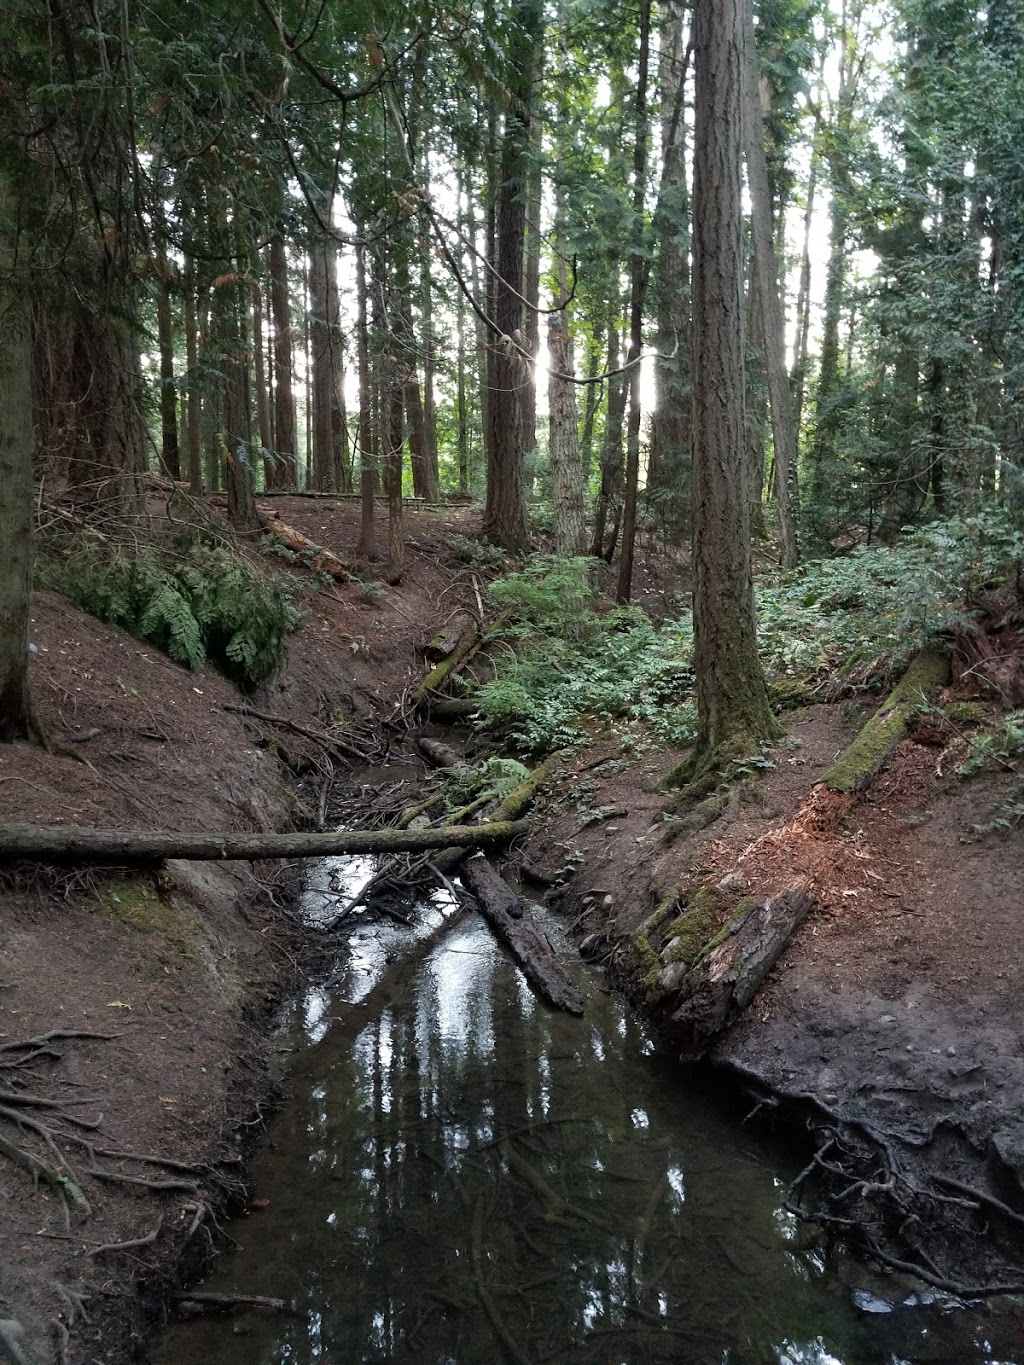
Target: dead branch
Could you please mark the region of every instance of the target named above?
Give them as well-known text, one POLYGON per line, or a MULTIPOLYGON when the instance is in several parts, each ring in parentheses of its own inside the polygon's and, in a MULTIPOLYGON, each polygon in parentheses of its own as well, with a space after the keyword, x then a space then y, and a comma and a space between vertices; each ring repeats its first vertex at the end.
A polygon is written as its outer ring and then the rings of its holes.
POLYGON ((223 704, 222 709, 227 712, 238 714, 286 729, 305 737, 329 750, 336 750, 347 757, 363 764, 369 763, 369 756, 346 740, 313 730, 290 719, 237 704, 223 704))
POLYGON ((260 1307, 294 1314, 299 1311, 294 1300, 257 1295, 232 1294, 209 1291, 183 1291, 174 1291, 170 1297, 177 1302, 185 1304, 195 1304, 228 1311, 241 1307, 260 1307))

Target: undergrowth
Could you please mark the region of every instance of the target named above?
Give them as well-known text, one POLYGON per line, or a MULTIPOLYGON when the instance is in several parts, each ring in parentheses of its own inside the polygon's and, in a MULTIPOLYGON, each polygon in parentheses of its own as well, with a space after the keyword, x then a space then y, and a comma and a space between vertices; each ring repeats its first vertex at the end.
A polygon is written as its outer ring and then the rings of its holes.
POLYGON ((87 542, 74 548, 54 584, 83 610, 148 642, 194 670, 210 661, 241 686, 252 688, 275 673, 283 661, 286 635, 296 627, 300 618, 277 580, 268 577, 231 548, 195 534, 124 544, 111 557, 111 547, 87 542))
MULTIPOLYGON (((593 588, 594 561, 544 555, 488 586, 489 595, 510 622, 502 635, 512 649, 496 653, 497 676, 476 695, 482 724, 500 730, 508 742, 527 753, 540 753, 577 744, 600 733, 614 732, 627 747, 642 743, 685 748, 695 736, 696 713, 692 690, 693 630, 690 616, 657 626, 641 610, 627 606, 599 615, 593 588)), ((862 548, 844 557, 813 561, 790 574, 763 579, 758 586, 759 645, 766 676, 793 700, 834 699, 850 691, 885 686, 920 647, 949 633, 978 590, 1006 579, 1024 552, 1024 533, 1001 513, 989 512, 923 527, 893 547, 862 548)))
POLYGON ((972 742, 967 757, 958 769, 960 777, 968 777, 995 766, 1015 774, 1015 779, 1009 793, 999 805, 989 821, 974 826, 975 832, 983 834, 1013 829, 1024 823, 1024 707, 1005 713, 997 727, 978 736, 972 742))

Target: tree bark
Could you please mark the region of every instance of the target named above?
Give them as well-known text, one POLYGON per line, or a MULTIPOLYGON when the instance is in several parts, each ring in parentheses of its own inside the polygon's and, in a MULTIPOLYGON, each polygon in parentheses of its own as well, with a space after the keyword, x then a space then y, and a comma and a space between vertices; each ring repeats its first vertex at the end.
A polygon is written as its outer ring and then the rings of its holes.
MULTIPOLYGON (((594 558, 604 558, 607 521, 620 487, 622 475, 622 434, 627 390, 625 376, 613 373, 609 380, 606 422, 600 461, 600 484, 594 511, 594 528, 590 552, 594 558)), ((617 310, 613 305, 612 321, 609 327, 608 356, 608 371, 616 371, 620 364, 619 335, 616 314, 617 310)))
POLYGON ((357 354, 359 389, 359 454, 361 514, 361 528, 356 554, 367 561, 374 557, 376 548, 375 507, 376 461, 373 442, 367 301, 367 286, 365 250, 360 242, 356 248, 357 322, 357 354))
POLYGON ((274 331, 274 427, 276 464, 274 487, 297 487, 297 455, 295 408, 293 389, 292 329, 287 257, 284 238, 279 232, 271 240, 269 254, 271 286, 271 303, 274 331))
MULTIPOLYGON (((571 380, 558 376, 575 374, 575 365, 568 308, 563 308, 549 315, 548 348, 550 367, 548 390, 549 420, 549 452, 553 486, 556 554, 572 557, 585 554, 586 530, 575 387, 571 380)), ((560 187, 558 194, 553 245, 557 256, 555 287, 559 299, 565 299, 568 284, 564 252, 564 191, 560 187)))
POLYGON ((264 355, 264 330, 262 289, 258 279, 254 279, 251 286, 252 300, 252 321, 253 335, 252 342, 253 370, 258 430, 261 449, 264 453, 265 484, 270 482, 266 477, 268 470, 265 454, 272 450, 269 397, 267 389, 264 355))
POLYGON ((0 170, 0 743, 39 735, 30 697, 28 673, 32 569, 33 482, 32 475, 32 349, 27 311, 10 278, 14 256, 4 225, 14 217, 7 184, 0 170))
POLYGON ((646 190, 648 129, 647 87, 651 13, 651 0, 641 0, 639 50, 639 68, 636 95, 636 119, 633 173, 634 242, 631 263, 630 344, 627 363, 629 368, 629 410, 622 526, 622 544, 616 599, 620 604, 629 603, 631 592, 638 492, 641 412, 640 357, 642 348, 644 304, 648 274, 645 247, 644 205, 646 190))
POLYGON ((670 0, 662 7, 660 106, 662 173, 655 219, 658 235, 658 256, 656 266, 657 321, 659 358, 655 361, 655 407, 652 426, 648 495, 668 542, 681 543, 690 525, 691 437, 692 395, 691 391, 689 241, 690 211, 688 177, 685 154, 685 85, 686 81, 685 8, 681 0, 670 0))
POLYGON ((757 653, 748 504, 743 456, 744 384, 742 258, 741 222, 743 0, 697 0, 695 10, 696 100, 694 226, 694 661, 698 709, 698 736, 691 767, 693 774, 714 771, 725 757, 744 752, 777 733, 757 653))
POLYGON ((760 322, 763 361, 768 390, 774 450, 775 482, 780 531, 782 568, 793 569, 799 561, 794 493, 796 472, 796 431, 793 418, 791 392, 785 354, 785 318, 779 287, 778 265, 775 250, 771 190, 769 180, 759 88, 759 69, 753 17, 753 0, 745 0, 743 15, 743 121, 751 215, 754 262, 751 278, 760 322))
POLYGON ((473 847, 488 847, 508 842, 529 833, 531 826, 526 820, 502 821, 476 826, 450 826, 431 829, 355 831, 280 834, 136 832, 80 827, 49 828, 17 823, 0 824, 0 864, 18 860, 116 865, 155 865, 172 858, 193 861, 253 861, 277 858, 294 858, 473 847))
POLYGON ((397 359, 391 354, 386 359, 386 388, 383 402, 386 412, 383 435, 385 444, 384 467, 385 490, 388 506, 388 553, 385 580, 390 584, 399 583, 404 569, 404 552, 402 486, 404 455, 404 419, 403 388, 397 359))
POLYGON ((181 470, 174 363, 174 329, 171 293, 171 270, 165 254, 161 249, 154 260, 158 276, 156 296, 160 371, 161 455, 167 475, 174 480, 181 479, 181 470))
POLYGON ((201 441, 202 435, 202 387, 200 382, 199 365, 197 309, 197 295, 198 283, 190 238, 186 239, 184 247, 185 263, 184 294, 184 319, 187 378, 187 424, 188 472, 190 492, 198 498, 203 492, 202 457, 201 441))
POLYGON ((732 924, 721 942, 704 953, 682 981, 681 1002, 671 1017, 674 1024, 683 1028, 686 1039, 685 1058, 699 1058, 716 1035, 729 1026, 740 1012, 752 1001, 794 932, 810 911, 812 902, 805 888, 799 887, 763 901, 732 924))
POLYGON ((525 475, 526 434, 524 428, 524 394, 532 379, 530 368, 514 344, 524 345, 521 297, 524 271, 525 209, 529 180, 534 63, 540 42, 542 14, 538 0, 516 0, 512 21, 509 91, 495 208, 497 259, 493 318, 502 335, 489 349, 487 423, 488 480, 483 525, 484 535, 514 553, 522 553, 528 546, 525 475))

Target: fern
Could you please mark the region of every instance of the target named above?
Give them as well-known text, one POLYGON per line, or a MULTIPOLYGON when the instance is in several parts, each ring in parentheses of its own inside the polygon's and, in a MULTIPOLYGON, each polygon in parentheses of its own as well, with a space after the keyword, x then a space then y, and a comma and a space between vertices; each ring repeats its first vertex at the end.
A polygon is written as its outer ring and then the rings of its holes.
POLYGON ((253 687, 271 676, 283 661, 286 635, 295 628, 301 618, 277 583, 258 573, 245 559, 220 545, 191 540, 172 544, 150 543, 106 560, 94 546, 79 552, 69 563, 65 586, 69 596, 84 610, 151 643, 195 671, 209 659, 241 686, 253 687))

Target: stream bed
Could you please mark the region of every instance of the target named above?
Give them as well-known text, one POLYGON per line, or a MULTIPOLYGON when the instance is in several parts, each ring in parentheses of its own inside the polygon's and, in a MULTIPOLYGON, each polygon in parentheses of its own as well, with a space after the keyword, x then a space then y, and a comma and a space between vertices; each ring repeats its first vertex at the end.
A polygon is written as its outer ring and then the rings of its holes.
MULTIPOLYGON (((257 1309, 199 1316, 170 1326, 153 1348, 157 1365, 296 1365, 401 1362, 416 1365, 714 1363, 718 1365, 902 1365, 909 1362, 1024 1363, 1020 1309, 1006 1301, 965 1306, 834 1254, 783 1209, 783 1191, 808 1156, 747 1126, 713 1094, 714 1082, 661 1054, 625 1002, 580 966, 587 1011, 582 1020, 554 1012, 537 1001, 477 915, 459 909, 443 894, 419 910, 416 929, 354 918, 348 953, 331 984, 297 1001, 280 1043, 289 1054, 284 1101, 252 1163, 255 1199, 267 1203, 227 1226, 239 1249, 219 1258, 202 1289, 294 1299, 295 1315, 257 1309)), ((323 914, 325 889, 350 894, 369 875, 366 859, 326 860, 312 871, 305 913, 323 914)))

